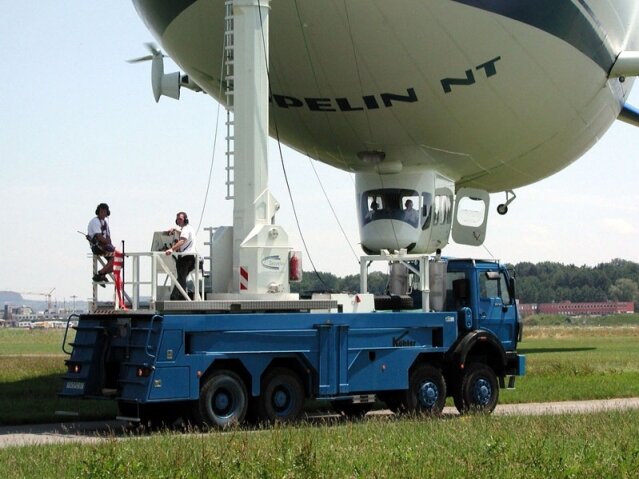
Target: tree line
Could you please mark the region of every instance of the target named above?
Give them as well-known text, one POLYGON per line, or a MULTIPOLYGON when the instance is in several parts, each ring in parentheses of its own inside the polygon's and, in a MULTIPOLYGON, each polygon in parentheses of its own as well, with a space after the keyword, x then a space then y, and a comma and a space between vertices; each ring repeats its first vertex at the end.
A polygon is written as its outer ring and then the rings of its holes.
MULTIPOLYGON (((566 265, 554 262, 542 262, 538 263, 522 262, 514 265, 517 288, 517 295, 521 303, 547 303, 567 301, 580 302, 635 301, 635 310, 639 309, 639 264, 621 259, 614 260, 594 266, 584 266, 566 265)), ((307 294, 314 292, 358 292, 360 283, 359 275, 339 277, 331 273, 321 272, 304 272, 302 282, 292 284, 292 291, 307 294)), ((371 272, 368 277, 369 293, 384 294, 388 283, 388 275, 380 272, 371 272)))
POLYGON ((601 263, 593 267, 587 266, 564 265, 560 263, 544 262, 536 264, 527 262, 516 264, 517 293, 522 303, 548 303, 565 301, 580 302, 631 301, 635 302, 635 310, 639 304, 639 264, 621 259, 615 259, 607 263, 601 263))

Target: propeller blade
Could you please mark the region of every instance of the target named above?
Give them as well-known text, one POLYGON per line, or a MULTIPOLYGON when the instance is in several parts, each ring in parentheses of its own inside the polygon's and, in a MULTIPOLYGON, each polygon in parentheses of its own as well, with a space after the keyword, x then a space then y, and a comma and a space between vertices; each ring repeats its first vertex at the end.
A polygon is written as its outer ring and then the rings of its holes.
POLYGON ((128 63, 137 63, 152 60, 151 77, 152 88, 155 101, 158 102, 162 95, 168 96, 175 99, 179 99, 181 76, 179 72, 164 74, 164 58, 165 56, 155 43, 148 42, 144 44, 151 54, 129 60, 128 63))
POLYGON ((163 57, 165 56, 157 46, 155 43, 151 42, 146 42, 145 45, 152 55, 154 57, 159 56, 163 57))
POLYGON ((136 63, 153 60, 155 58, 163 58, 167 56, 162 53, 162 51, 157 47, 156 43, 148 42, 144 44, 151 54, 152 55, 148 55, 128 60, 126 61, 129 63, 136 63))
POLYGON ((146 56, 140 57, 128 60, 126 61, 129 63, 137 63, 151 60, 153 59, 153 55, 148 55, 146 56))

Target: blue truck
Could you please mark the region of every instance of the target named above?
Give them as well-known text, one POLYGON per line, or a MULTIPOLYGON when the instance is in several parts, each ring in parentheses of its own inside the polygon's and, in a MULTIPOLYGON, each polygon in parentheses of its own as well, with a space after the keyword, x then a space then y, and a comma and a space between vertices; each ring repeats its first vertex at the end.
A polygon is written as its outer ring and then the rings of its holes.
POLYGON ((510 271, 497 261, 449 258, 444 269, 442 306, 438 312, 430 308, 406 309, 403 302, 392 302, 389 310, 365 312, 345 312, 335 300, 300 300, 288 302, 179 302, 179 308, 159 303, 155 310, 97 312, 78 316, 74 339, 62 345, 68 356, 61 397, 117 400, 120 419, 148 423, 170 423, 180 417, 202 427, 220 428, 249 421, 286 422, 299 418, 308 400, 326 400, 337 412, 350 416, 363 415, 381 400, 392 411, 438 415, 449 396, 461 414, 474 411, 491 412, 497 405, 500 388, 514 387, 514 378, 525 373, 525 356, 516 353, 522 330, 515 299, 515 281, 510 271))

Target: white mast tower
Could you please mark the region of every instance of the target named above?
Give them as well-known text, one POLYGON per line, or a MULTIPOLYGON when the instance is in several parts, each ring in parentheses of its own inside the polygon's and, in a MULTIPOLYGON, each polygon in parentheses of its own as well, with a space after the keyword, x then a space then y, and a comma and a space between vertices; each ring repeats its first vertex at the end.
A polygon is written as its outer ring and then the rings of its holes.
POLYGON ((227 47, 231 49, 232 77, 226 79, 232 86, 231 98, 234 121, 234 151, 230 154, 234 159, 233 195, 234 203, 233 228, 218 228, 211 244, 213 299, 241 298, 246 299, 263 299, 266 295, 270 299, 296 299, 298 295, 291 295, 288 279, 290 246, 287 233, 280 227, 274 224, 274 215, 280 206, 268 189, 269 80, 268 76, 270 0, 232 0, 232 22, 227 22, 227 47))

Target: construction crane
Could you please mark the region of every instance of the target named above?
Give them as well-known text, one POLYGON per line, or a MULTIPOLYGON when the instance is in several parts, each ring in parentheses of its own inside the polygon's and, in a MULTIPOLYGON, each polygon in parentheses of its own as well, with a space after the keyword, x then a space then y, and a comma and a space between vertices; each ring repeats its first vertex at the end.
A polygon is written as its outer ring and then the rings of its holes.
POLYGON ((54 286, 48 293, 38 292, 20 292, 21 295, 36 295, 43 296, 47 298, 47 312, 51 312, 51 301, 52 293, 54 292, 56 288, 54 286))

